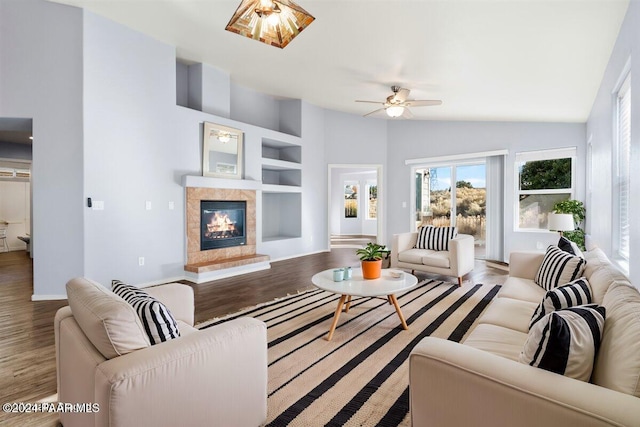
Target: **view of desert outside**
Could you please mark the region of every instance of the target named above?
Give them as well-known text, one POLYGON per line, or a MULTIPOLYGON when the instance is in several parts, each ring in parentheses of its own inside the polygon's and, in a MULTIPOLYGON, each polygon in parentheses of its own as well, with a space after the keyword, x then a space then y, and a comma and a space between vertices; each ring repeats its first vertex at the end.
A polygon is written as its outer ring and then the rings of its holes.
POLYGON ((485 164, 450 166, 420 169, 416 171, 416 226, 428 225, 439 226, 457 226, 459 234, 468 234, 474 236, 475 242, 475 257, 481 259, 485 259, 486 243, 486 171, 485 164), (454 191, 452 194, 452 171, 455 167, 455 180, 454 191), (456 201, 452 205, 452 200, 456 201))

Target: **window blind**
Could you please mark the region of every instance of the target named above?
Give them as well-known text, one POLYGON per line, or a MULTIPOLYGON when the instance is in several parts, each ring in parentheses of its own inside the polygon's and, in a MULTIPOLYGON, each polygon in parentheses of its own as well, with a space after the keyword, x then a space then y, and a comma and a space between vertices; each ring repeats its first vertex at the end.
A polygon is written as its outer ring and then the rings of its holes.
POLYGON ((630 189, 630 161, 631 127, 630 119, 631 101, 631 92, 630 77, 628 76, 623 83, 618 93, 618 163, 617 172, 618 194, 618 254, 625 259, 629 259, 629 231, 630 226, 629 219, 630 189))

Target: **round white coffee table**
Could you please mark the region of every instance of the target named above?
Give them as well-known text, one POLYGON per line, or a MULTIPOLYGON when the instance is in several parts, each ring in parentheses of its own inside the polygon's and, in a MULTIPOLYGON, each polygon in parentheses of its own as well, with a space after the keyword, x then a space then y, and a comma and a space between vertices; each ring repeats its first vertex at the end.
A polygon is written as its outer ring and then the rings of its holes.
POLYGON ((362 271, 359 267, 353 270, 352 278, 337 282, 333 280, 333 269, 329 269, 316 274, 312 278, 312 282, 317 288, 341 295, 334 315, 333 322, 326 338, 330 342, 338 322, 340 314, 344 306, 345 314, 349 310, 352 296, 375 297, 386 296, 390 304, 393 304, 400 319, 403 329, 407 330, 408 327, 396 298, 394 294, 409 290, 416 286, 418 281, 414 275, 396 270, 383 269, 380 278, 365 280, 362 275, 362 271), (392 272, 401 273, 401 277, 398 278, 392 277, 392 272))

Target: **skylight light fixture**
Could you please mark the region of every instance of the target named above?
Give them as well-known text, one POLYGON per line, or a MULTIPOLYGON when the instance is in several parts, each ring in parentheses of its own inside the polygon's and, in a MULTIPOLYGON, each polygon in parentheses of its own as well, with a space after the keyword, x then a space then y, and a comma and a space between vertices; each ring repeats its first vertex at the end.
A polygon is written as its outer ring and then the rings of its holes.
POLYGON ((243 0, 227 25, 225 30, 280 48, 284 48, 303 30, 314 21, 314 17, 297 4, 290 0, 243 0))

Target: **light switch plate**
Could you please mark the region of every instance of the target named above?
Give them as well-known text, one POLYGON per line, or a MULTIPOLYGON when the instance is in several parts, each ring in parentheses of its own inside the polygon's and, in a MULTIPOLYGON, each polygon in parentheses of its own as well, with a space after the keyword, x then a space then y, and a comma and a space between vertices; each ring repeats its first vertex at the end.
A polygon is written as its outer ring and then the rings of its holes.
POLYGON ((150 201, 146 201, 145 204, 146 210, 151 210, 152 208, 152 202, 150 201))
POLYGON ((95 210, 104 210, 104 201, 99 201, 93 200, 92 203, 92 209, 95 210))
POLYGON ((171 200, 168 204, 168 209, 170 210, 174 210, 175 206, 174 202, 172 201, 171 200))

